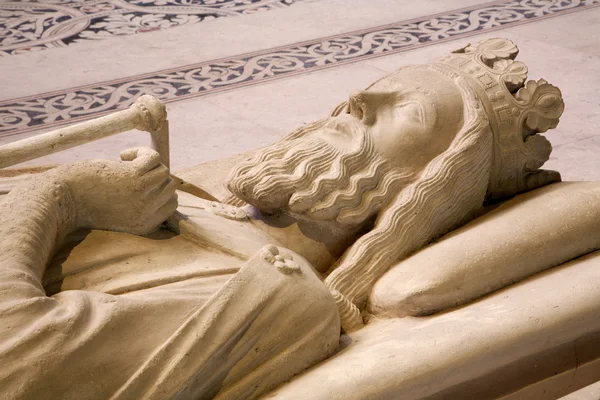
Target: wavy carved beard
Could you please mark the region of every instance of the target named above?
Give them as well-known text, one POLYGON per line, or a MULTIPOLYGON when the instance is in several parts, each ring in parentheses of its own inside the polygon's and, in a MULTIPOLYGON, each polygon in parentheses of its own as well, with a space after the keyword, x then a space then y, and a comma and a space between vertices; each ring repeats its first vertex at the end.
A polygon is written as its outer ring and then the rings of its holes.
POLYGON ((330 118, 315 123, 298 131, 287 138, 258 151, 252 158, 237 165, 232 171, 228 180, 228 189, 240 198, 264 211, 287 210, 294 214, 315 220, 335 221, 343 225, 359 225, 379 211, 399 190, 410 182, 410 175, 393 168, 389 162, 375 153, 372 142, 363 125, 348 119, 330 118), (311 134, 321 129, 336 129, 352 141, 347 149, 341 150, 311 134))

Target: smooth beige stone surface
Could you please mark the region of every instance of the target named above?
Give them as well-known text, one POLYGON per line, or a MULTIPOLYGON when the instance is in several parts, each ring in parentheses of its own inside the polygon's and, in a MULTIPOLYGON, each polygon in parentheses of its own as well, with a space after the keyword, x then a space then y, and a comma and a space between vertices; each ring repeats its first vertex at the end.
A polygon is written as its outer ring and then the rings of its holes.
MULTIPOLYGON (((383 399, 456 398, 491 398, 508 394, 542 379, 536 372, 536 355, 563 346, 572 351, 566 360, 564 355, 544 358, 543 362, 548 363, 547 378, 581 364, 600 358, 597 335, 600 331, 600 301, 597 294, 600 289, 600 252, 596 252, 500 291, 467 306, 429 317, 411 317, 389 320, 371 320, 365 328, 350 335, 352 342, 337 354, 278 389, 266 398, 275 399, 354 399, 377 398, 383 399), (484 376, 490 386, 479 393, 469 384, 484 376), (578 345, 584 338, 596 345, 587 347, 578 345), (520 371, 520 375, 506 374, 516 369, 520 371), (498 391, 491 392, 491 386, 498 391)), ((588 382, 579 382, 582 387, 600 378, 600 368, 592 368, 588 382)))
POLYGON ((561 398, 561 400, 595 400, 600 398, 600 381, 595 383, 594 383, 561 398))
POLYGON ((248 152, 202 164, 180 170, 177 173, 181 178, 201 188, 210 194, 218 200, 226 203, 231 194, 224 183, 232 170, 239 162, 253 155, 255 151, 248 152))
MULTIPOLYGON (((574 351, 575 358, 571 356, 565 363, 573 366, 574 368, 561 373, 556 373, 557 369, 553 372, 555 375, 537 382, 522 389, 500 398, 503 400, 540 399, 554 400, 568 393, 570 394, 577 393, 579 388, 588 385, 596 380, 600 366, 600 357, 590 360, 589 357, 585 357, 580 361, 577 357, 584 355, 581 350, 583 346, 578 346, 579 340, 575 342, 574 351)), ((600 334, 590 336, 589 342, 597 349, 600 334)), ((539 363, 533 366, 536 368, 540 365, 539 363)), ((589 348, 589 345, 584 347, 589 348)))
MULTIPOLYGON (((180 103, 174 103, 168 106, 171 110, 169 115, 171 131, 171 151, 177 158, 173 157, 174 171, 201 163, 221 159, 269 144, 281 138, 281 134, 271 125, 266 123, 267 117, 259 121, 244 118, 242 109, 237 109, 230 105, 223 106, 210 102, 208 98, 196 98, 180 103)), ((268 109, 263 109, 264 115, 268 115, 268 109)))
POLYGON ((563 182, 547 186, 505 202, 483 216, 456 230, 390 269, 375 286, 370 297, 369 310, 378 316, 395 317, 426 315, 467 303, 550 267, 561 264, 582 255, 600 248, 600 193, 600 182, 563 182))
POLYGON ((572 180, 576 175, 578 179, 591 180, 597 180, 600 169, 600 159, 597 155, 600 148, 600 136, 597 135, 580 141, 563 145, 557 148, 557 156, 552 158, 548 161, 547 166, 551 168, 557 168, 566 171, 562 175, 565 180, 572 180), (570 167, 577 166, 578 171, 571 170, 570 167))

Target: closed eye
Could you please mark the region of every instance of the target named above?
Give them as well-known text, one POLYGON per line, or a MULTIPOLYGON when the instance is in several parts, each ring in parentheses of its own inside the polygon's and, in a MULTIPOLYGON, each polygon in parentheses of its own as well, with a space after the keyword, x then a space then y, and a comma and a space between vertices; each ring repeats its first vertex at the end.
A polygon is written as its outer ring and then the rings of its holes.
POLYGON ((424 114, 422 106, 417 102, 412 101, 410 102, 405 102, 395 105, 396 112, 413 119, 420 124, 424 124, 424 114))

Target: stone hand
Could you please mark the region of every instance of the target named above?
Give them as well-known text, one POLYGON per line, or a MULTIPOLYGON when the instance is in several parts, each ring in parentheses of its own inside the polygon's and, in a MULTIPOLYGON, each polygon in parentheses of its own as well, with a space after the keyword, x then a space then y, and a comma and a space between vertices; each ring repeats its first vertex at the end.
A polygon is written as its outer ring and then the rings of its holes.
POLYGON ((76 164, 66 167, 67 171, 63 171, 62 179, 68 186, 76 208, 76 226, 81 227, 128 232, 139 235, 148 233, 155 229, 177 209, 176 182, 170 177, 168 168, 161 164, 159 153, 145 148, 137 148, 121 152, 121 161, 96 160, 76 164))

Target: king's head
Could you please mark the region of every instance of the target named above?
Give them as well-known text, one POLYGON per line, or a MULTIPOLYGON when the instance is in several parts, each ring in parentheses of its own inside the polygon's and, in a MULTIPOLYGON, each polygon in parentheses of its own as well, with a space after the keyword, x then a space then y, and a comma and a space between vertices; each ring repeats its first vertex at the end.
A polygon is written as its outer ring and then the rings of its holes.
POLYGON ((542 80, 527 81, 527 66, 515 59, 519 49, 510 40, 497 38, 461 48, 430 64, 404 67, 374 83, 365 90, 353 93, 348 100, 336 108, 330 117, 302 127, 283 140, 257 152, 253 158, 239 165, 230 176, 229 187, 236 195, 266 211, 284 210, 302 218, 335 222, 342 225, 360 225, 389 205, 398 194, 437 172, 444 172, 444 180, 456 175, 459 168, 467 170, 471 183, 478 182, 478 190, 485 181, 484 199, 505 198, 560 179, 558 172, 539 170, 551 153, 551 145, 540 133, 556 126, 565 106, 559 89, 542 80))
POLYGON ((239 165, 231 175, 229 187, 238 197, 265 210, 283 209, 302 217, 320 220, 333 220, 343 225, 358 225, 378 213, 398 192, 427 175, 434 167, 450 173, 452 166, 474 161, 465 152, 459 162, 452 155, 467 149, 464 141, 475 131, 480 138, 491 132, 488 148, 477 151, 480 157, 485 153, 490 166, 470 171, 479 175, 485 171, 486 199, 505 198, 560 179, 558 172, 539 169, 550 156, 551 145, 540 133, 556 126, 564 108, 560 90, 543 80, 527 81, 527 66, 515 60, 519 49, 508 39, 489 39, 475 45, 468 45, 430 64, 404 67, 374 83, 365 90, 353 93, 348 100, 335 109, 331 117, 301 128, 283 140, 258 152, 255 157, 239 165))
POLYGON ((510 40, 492 39, 464 47, 431 64, 404 67, 374 83, 365 90, 356 92, 336 108, 330 117, 302 127, 280 141, 259 151, 232 171, 228 187, 238 197, 265 211, 282 211, 298 218, 329 224, 345 229, 359 228, 375 218, 374 228, 358 239, 342 257, 326 280, 338 302, 346 327, 358 318, 356 305, 363 305, 370 288, 379 276, 398 260, 473 217, 487 200, 505 198, 560 179, 558 172, 539 170, 549 157, 552 146, 540 133, 556 126, 564 108, 560 90, 543 80, 526 82, 527 68, 522 62, 513 61, 519 50, 510 40))

